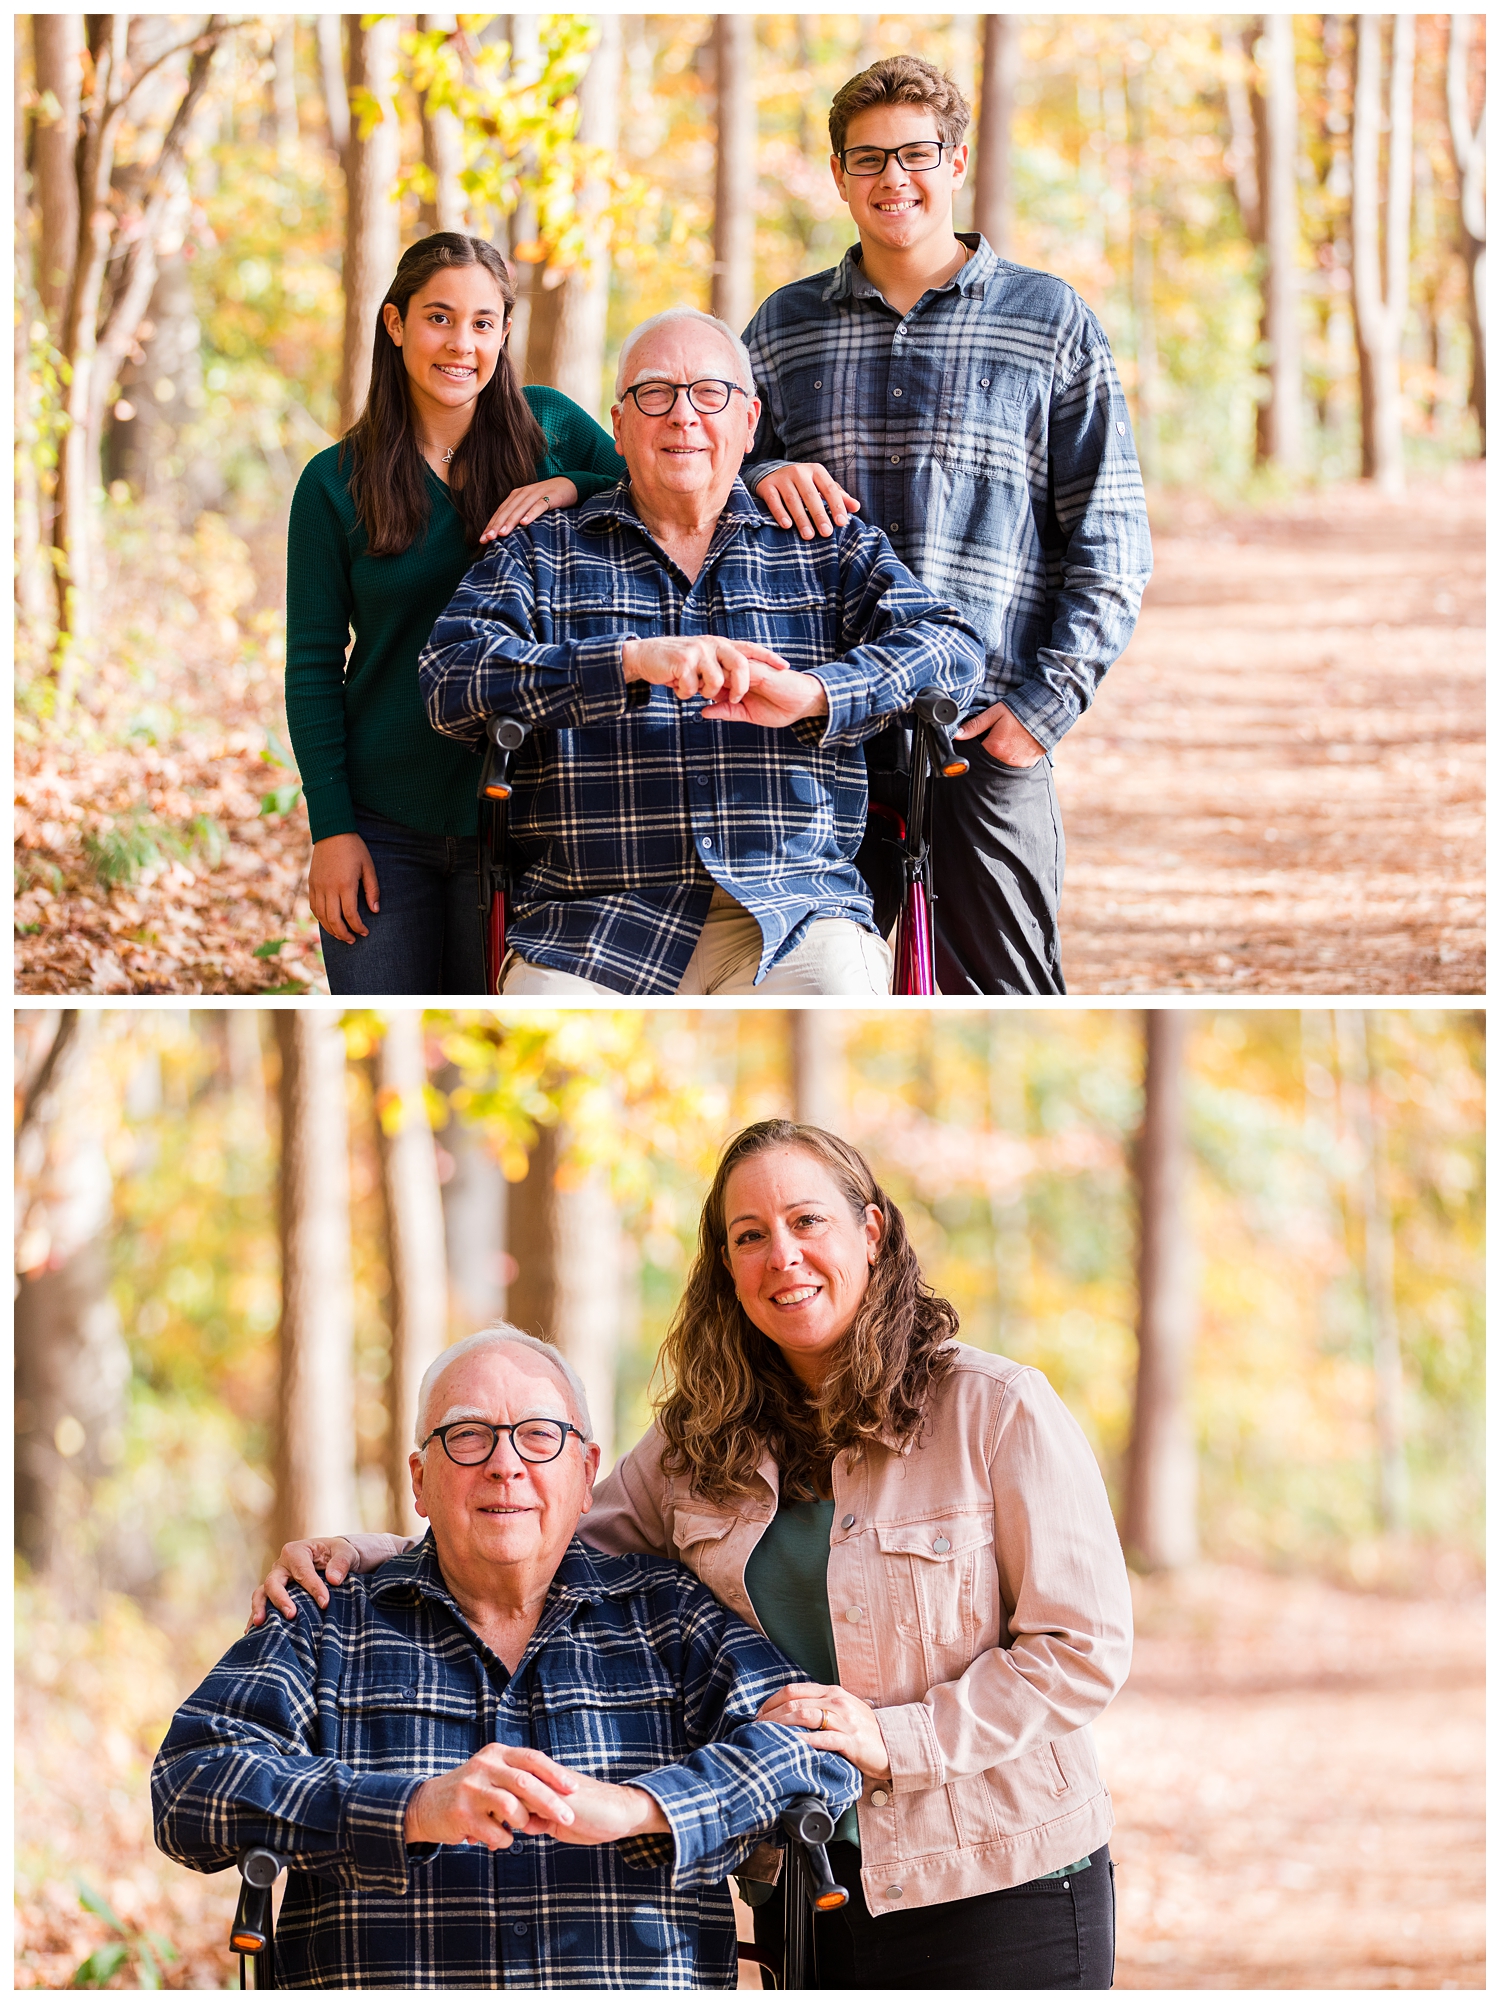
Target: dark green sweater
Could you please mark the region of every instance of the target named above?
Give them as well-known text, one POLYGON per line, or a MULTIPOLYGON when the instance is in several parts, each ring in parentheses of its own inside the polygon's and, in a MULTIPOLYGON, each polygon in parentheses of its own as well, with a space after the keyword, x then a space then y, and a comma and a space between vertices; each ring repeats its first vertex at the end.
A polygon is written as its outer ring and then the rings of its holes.
MULTIPOLYGON (((423 540, 398 556, 370 557, 348 491, 349 460, 341 471, 336 445, 314 456, 300 477, 290 511, 287 574, 286 711, 314 841, 355 830, 355 805, 425 833, 458 836, 475 833, 480 755, 438 734, 426 722, 415 667, 434 623, 480 551, 469 546, 445 484, 427 471, 431 513, 423 540), (351 627, 356 640, 345 664, 351 627)), ((603 429, 566 396, 547 387, 527 386, 523 395, 547 437, 548 455, 537 465, 537 480, 566 475, 584 500, 614 484, 626 471, 603 429)))

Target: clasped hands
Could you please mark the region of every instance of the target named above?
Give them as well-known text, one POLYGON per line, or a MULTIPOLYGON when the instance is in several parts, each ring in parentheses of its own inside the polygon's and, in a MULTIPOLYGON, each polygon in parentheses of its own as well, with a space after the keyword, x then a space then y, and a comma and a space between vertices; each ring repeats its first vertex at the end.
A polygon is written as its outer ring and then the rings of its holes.
POLYGON ((784 658, 758 643, 704 635, 625 641, 622 650, 622 667, 626 683, 643 681, 668 689, 682 701, 699 696, 711 699, 701 713, 706 719, 780 728, 806 717, 828 714, 827 692, 818 677, 791 669, 784 658))
POLYGON ((491 1744, 458 1767, 423 1782, 406 1804, 404 1833, 407 1844, 477 1844, 491 1851, 509 1848, 518 1833, 547 1835, 560 1842, 583 1846, 606 1844, 632 1836, 670 1833, 670 1825, 656 1800, 642 1789, 603 1782, 560 1765, 538 1749, 491 1744))

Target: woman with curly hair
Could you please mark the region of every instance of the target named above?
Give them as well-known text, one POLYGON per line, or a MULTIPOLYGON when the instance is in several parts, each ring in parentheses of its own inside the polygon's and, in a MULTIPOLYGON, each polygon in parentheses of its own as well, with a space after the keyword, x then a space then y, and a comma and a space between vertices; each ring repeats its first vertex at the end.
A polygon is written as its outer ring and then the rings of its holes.
MULTIPOLYGON (((865 1787, 828 1849, 850 1903, 815 1920, 816 1988, 1110 1988, 1113 1968, 1112 1812, 1087 1729, 1127 1674, 1132 1626, 1128 1583, 1102 1480, 1083 1434, 1040 1372, 958 1343, 956 1311, 925 1284, 902 1217, 856 1149, 821 1129, 776 1119, 748 1126, 728 1144, 703 1208, 697 1256, 661 1356, 666 1380, 653 1427, 597 1489, 588 1541, 610 1552, 648 1551, 678 1559, 808 1673, 770 1698, 760 1715, 798 1728, 860 1768, 865 1787)), ((332 1584, 407 1547, 381 1534, 289 1544, 255 1603, 290 1613, 289 1575, 327 1604, 319 1566, 332 1584)), ((780 1891, 756 1909, 757 1940, 781 1940, 780 1891)))

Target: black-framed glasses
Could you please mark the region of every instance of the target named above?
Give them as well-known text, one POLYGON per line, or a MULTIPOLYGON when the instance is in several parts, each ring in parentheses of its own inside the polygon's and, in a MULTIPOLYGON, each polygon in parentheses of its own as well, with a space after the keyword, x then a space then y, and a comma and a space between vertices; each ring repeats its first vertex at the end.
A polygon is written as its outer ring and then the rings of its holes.
POLYGON ((529 1418, 506 1426, 474 1420, 459 1420, 433 1430, 422 1444, 424 1450, 433 1438, 439 1439, 449 1459, 459 1465, 474 1466, 490 1460, 501 1434, 508 1435, 516 1455, 525 1462, 539 1465, 559 1457, 571 1432, 585 1443, 587 1436, 573 1424, 550 1418, 529 1418))
POLYGON ((956 150, 951 143, 922 141, 908 143, 889 149, 871 146, 858 146, 842 150, 838 156, 843 171, 854 178, 873 178, 883 173, 888 161, 894 157, 903 169, 909 172, 931 171, 940 165, 944 153, 956 150))
POLYGON ((625 397, 633 398, 642 414, 658 417, 668 415, 675 407, 679 395, 685 392, 692 408, 703 414, 720 414, 727 408, 732 393, 750 395, 740 384, 720 379, 698 379, 690 383, 649 382, 633 385, 624 392, 625 397))

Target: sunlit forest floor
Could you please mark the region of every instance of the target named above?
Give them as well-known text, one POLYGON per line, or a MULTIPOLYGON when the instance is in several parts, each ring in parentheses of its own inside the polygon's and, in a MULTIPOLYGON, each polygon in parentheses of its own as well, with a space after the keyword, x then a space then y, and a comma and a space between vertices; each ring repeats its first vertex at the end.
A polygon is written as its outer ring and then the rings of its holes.
MULTIPOLYGON (((1096 1730, 1115 1804, 1120 1989, 1484 1987, 1483 1602, 1464 1560, 1428 1567, 1419 1596, 1356 1592, 1318 1581, 1208 1565, 1175 1582, 1136 1582, 1138 1639, 1132 1680, 1096 1730)), ((117 1597, 102 1624, 70 1624, 46 1613, 28 1589, 17 1604, 16 1987, 61 1989, 88 1955, 115 1942, 126 1950, 106 1987, 140 1987, 139 1943, 150 1931, 176 1955, 163 1966, 167 1988, 232 1988, 237 1980, 225 1943, 238 1885, 232 1873, 205 1880, 171 1865, 152 1846, 146 1782, 151 1755, 172 1710, 235 1629, 167 1636, 117 1597), (80 1882, 112 1909, 118 1928, 80 1905, 80 1882)))
POLYGON ((1468 462, 1392 501, 1360 483, 1336 487, 1264 511, 1219 513, 1202 502, 1153 502, 1156 567, 1135 638, 1057 761, 1069 849, 1062 918, 1065 975, 1073 992, 1483 993, 1484 469, 1468 462))
MULTIPOLYGON (((1483 467, 1470 463, 1414 485, 1400 502, 1353 483, 1266 508, 1224 512, 1180 496, 1155 501, 1156 569, 1136 638, 1058 759, 1069 849, 1063 916, 1064 966, 1072 991, 1483 993, 1483 467)), ((25 994, 326 992, 316 935, 302 889, 309 848, 304 810, 277 811, 274 793, 291 775, 266 757, 284 743, 278 624, 282 543, 269 528, 245 555, 212 530, 178 549, 137 529, 116 543, 105 665, 86 692, 89 715, 70 729, 19 734, 16 988, 25 994)))

